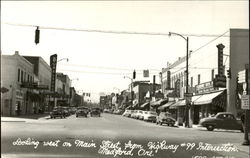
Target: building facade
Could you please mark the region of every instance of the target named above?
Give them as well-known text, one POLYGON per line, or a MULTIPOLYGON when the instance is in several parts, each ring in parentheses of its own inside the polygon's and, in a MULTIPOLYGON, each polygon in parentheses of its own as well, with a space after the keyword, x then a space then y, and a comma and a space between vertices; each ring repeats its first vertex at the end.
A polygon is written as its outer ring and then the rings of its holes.
MULTIPOLYGON (((191 113, 190 114, 192 123, 197 124, 201 118, 206 117, 219 112, 224 111, 233 112, 236 116, 237 112, 237 93, 236 89, 237 85, 237 73, 245 68, 245 67, 249 62, 249 46, 248 44, 249 34, 248 30, 240 29, 230 29, 229 36, 219 38, 197 52, 189 53, 189 72, 188 93, 191 93, 190 102, 191 113), (218 77, 223 80, 218 87, 218 77), (227 76, 226 72, 230 72, 230 76, 227 76)), ((184 95, 186 88, 186 56, 173 63, 168 65, 168 67, 162 69, 162 82, 163 94, 173 99, 176 103, 169 107, 176 110, 178 122, 184 122, 186 104, 184 95)))
POLYGON ((1 55, 1 62, 2 66, 1 73, 1 86, 6 88, 9 90, 8 91, 2 94, 1 97, 1 115, 4 116, 13 116, 17 115, 33 113, 33 106, 36 106, 38 103, 37 94, 38 96, 37 91, 27 88, 23 88, 22 85, 24 83, 29 83, 31 86, 34 82, 34 67, 32 63, 31 63, 23 57, 19 55, 20 54, 16 51, 14 55, 1 55))

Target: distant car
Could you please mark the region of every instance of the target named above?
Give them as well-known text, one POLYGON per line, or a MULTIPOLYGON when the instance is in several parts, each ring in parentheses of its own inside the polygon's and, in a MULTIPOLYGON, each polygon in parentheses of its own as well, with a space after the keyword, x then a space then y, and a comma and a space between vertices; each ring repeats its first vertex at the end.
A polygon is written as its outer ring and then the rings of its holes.
POLYGON ((115 110, 114 109, 113 114, 121 115, 123 111, 118 109, 119 110, 115 110))
POLYGON ((87 117, 89 112, 89 109, 88 108, 82 107, 83 108, 78 108, 76 112, 76 117, 82 116, 87 117))
POLYGON ((156 124, 161 124, 159 125, 166 124, 169 126, 174 126, 174 125, 176 121, 171 115, 170 113, 166 112, 162 112, 159 114, 160 115, 156 117, 156 124))
POLYGON ((203 127, 206 127, 208 131, 213 131, 215 129, 219 129, 236 130, 241 130, 239 131, 243 132, 243 129, 241 120, 237 120, 233 114, 229 112, 219 112, 221 113, 217 113, 215 116, 211 117, 204 118, 200 120, 199 125, 203 127))
POLYGON ((75 107, 71 107, 70 109, 69 107, 69 113, 71 114, 75 114, 77 109, 75 107))
POLYGON ((133 110, 131 114, 131 118, 136 118, 137 112, 137 110, 133 110))
POLYGON ((101 113, 100 108, 92 108, 90 112, 90 115, 91 117, 96 116, 100 117, 101 115, 101 113))
POLYGON ((142 116, 142 118, 144 121, 148 121, 155 122, 156 121, 157 113, 154 111, 145 111, 142 116))
POLYGON ((62 107, 64 116, 66 117, 70 116, 70 112, 68 107, 62 107))
POLYGON ((146 115, 144 114, 148 112, 146 111, 142 111, 142 113, 140 113, 138 118, 139 120, 143 120, 144 117, 142 116, 146 115))
POLYGON ((129 117, 131 116, 132 111, 130 110, 125 110, 125 111, 122 115, 122 116, 129 117))
POLYGON ((57 107, 53 109, 51 113, 50 111, 50 118, 57 118, 55 117, 65 118, 64 112, 62 108, 57 108, 57 107))
POLYGON ((109 109, 104 109, 103 112, 106 113, 111 113, 111 110, 109 109))
POLYGON ((141 115, 142 117, 143 111, 141 110, 137 110, 137 112, 135 116, 136 119, 140 119, 141 115))

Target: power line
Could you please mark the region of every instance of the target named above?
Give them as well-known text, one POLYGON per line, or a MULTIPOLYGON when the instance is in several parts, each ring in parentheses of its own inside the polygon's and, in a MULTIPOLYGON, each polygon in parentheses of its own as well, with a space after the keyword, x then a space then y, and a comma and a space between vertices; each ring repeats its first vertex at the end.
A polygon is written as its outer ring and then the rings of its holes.
POLYGON ((191 55, 203 48, 205 47, 214 41, 223 36, 227 33, 229 32, 229 30, 227 31, 213 39, 207 43, 203 45, 197 49, 191 52, 191 55))
MULTIPOLYGON (((88 32, 103 33, 120 34, 124 34, 141 35, 150 35, 165 36, 169 36, 169 33, 157 32, 145 32, 127 31, 122 31, 108 30, 90 29, 82 29, 72 28, 54 27, 43 26, 33 25, 26 24, 8 23, 4 23, 4 24, 16 26, 33 27, 41 29, 61 30, 70 31, 75 31, 88 32)), ((214 34, 192 34, 182 33, 183 36, 201 37, 217 37, 220 35, 214 34)), ((236 36, 239 37, 250 37, 247 35, 245 36, 236 36)), ((228 35, 223 35, 223 37, 231 37, 228 35)))
POLYGON ((136 70, 137 71, 141 71, 145 70, 154 71, 160 72, 162 70, 154 69, 134 69, 120 68, 110 67, 96 66, 85 65, 71 64, 59 64, 62 65, 66 66, 81 67, 85 67, 89 68, 102 69, 117 70, 132 71, 136 70))

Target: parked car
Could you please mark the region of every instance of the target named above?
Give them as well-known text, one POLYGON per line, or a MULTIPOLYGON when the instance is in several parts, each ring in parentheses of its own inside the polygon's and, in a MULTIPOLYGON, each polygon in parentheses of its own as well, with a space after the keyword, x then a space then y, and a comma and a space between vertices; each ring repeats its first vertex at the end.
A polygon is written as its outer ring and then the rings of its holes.
POLYGON ((91 117, 96 116, 100 117, 101 116, 101 112, 100 108, 92 108, 90 112, 90 115, 91 117))
POLYGON ((132 110, 125 110, 125 111, 122 115, 122 116, 129 117, 131 116, 132 110))
POLYGON ((103 112, 106 113, 111 113, 111 109, 104 109, 103 112))
POLYGON ((142 111, 142 113, 140 114, 138 119, 141 120, 143 120, 143 116, 146 115, 144 114, 148 112, 146 111, 142 111))
POLYGON ((69 113, 71 114, 75 114, 77 109, 75 107, 71 107, 70 109, 69 107, 69 113))
POLYGON ((64 116, 66 117, 70 116, 70 112, 68 107, 62 107, 64 116))
POLYGON ((140 118, 143 113, 143 111, 141 110, 137 110, 137 112, 135 116, 136 119, 140 119, 140 118))
POLYGON ((123 111, 118 109, 119 110, 115 110, 114 109, 113 114, 121 115, 123 111))
POLYGON ((131 114, 131 118, 136 118, 137 112, 137 110, 133 110, 131 114))
POLYGON ((76 115, 76 117, 82 116, 87 117, 89 112, 89 109, 85 107, 80 107, 82 108, 77 108, 76 115))
POLYGON ((142 118, 144 121, 148 121, 155 122, 156 121, 157 113, 154 111, 145 111, 143 115, 142 114, 142 118))
POLYGON ((204 118, 200 120, 199 125, 203 127, 206 127, 208 131, 213 131, 215 129, 220 129, 235 130, 239 130, 243 132, 243 129, 241 120, 237 120, 233 114, 229 112, 219 112, 221 113, 217 113, 215 116, 211 117, 204 118))
POLYGON ((55 118, 58 117, 63 118, 67 117, 65 116, 62 108, 55 107, 52 111, 51 113, 50 111, 50 118, 55 118))
POLYGON ((159 114, 160 115, 156 117, 156 124, 161 124, 159 125, 166 124, 169 126, 174 126, 174 125, 176 121, 171 115, 170 113, 166 112, 162 112, 159 114))

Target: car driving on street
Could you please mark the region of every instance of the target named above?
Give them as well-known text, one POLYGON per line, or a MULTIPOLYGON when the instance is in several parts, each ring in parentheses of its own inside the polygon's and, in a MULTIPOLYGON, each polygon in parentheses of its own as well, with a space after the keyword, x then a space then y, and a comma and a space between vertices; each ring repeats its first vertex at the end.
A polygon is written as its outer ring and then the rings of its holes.
POLYGON ((57 118, 55 117, 65 118, 66 116, 65 117, 63 109, 59 107, 55 107, 52 111, 51 113, 50 111, 50 118, 57 118))
POLYGON ((92 108, 90 112, 90 115, 91 117, 96 116, 100 117, 101 115, 101 113, 100 108, 92 108))
POLYGON ((211 117, 204 118, 200 120, 199 125, 203 127, 206 127, 208 131, 213 131, 214 129, 218 129, 235 130, 239 130, 243 132, 243 128, 242 125, 241 120, 237 120, 233 114, 229 112, 219 112, 221 113, 217 113, 215 116, 211 117))
POLYGON ((79 107, 78 109, 77 107, 76 116, 77 117, 82 116, 87 117, 89 112, 89 109, 85 107, 79 107))
POLYGON ((171 115, 170 113, 166 112, 162 112, 159 114, 160 115, 156 117, 156 124, 161 124, 159 125, 166 124, 169 126, 174 126, 174 125, 176 121, 171 115))

